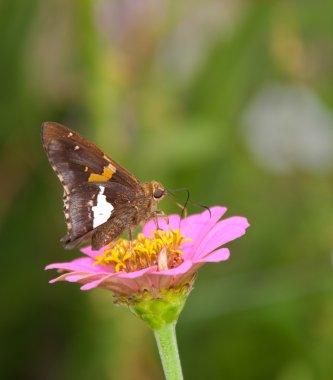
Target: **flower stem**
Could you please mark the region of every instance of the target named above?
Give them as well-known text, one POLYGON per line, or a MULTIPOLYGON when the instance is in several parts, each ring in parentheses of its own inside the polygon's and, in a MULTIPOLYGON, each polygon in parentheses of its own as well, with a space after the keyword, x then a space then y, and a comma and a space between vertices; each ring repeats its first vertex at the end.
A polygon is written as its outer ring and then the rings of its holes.
POLYGON ((174 323, 165 324, 161 327, 157 329, 154 329, 154 333, 163 367, 164 372, 166 380, 183 380, 183 378, 181 366, 178 349, 175 330, 176 322, 172 322, 174 323))

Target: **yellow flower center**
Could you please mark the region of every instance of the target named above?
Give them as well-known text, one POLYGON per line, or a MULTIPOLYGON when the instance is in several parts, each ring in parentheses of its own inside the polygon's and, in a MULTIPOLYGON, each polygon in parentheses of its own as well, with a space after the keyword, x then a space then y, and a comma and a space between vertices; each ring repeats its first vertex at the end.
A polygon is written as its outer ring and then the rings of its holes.
POLYGON ((113 269, 117 272, 123 271, 128 272, 138 271, 147 267, 157 265, 159 270, 164 270, 174 268, 180 265, 183 261, 183 253, 179 248, 184 244, 192 239, 185 239, 184 235, 181 235, 179 229, 175 230, 169 230, 165 232, 162 230, 156 230, 152 231, 153 236, 147 238, 141 232, 138 236, 136 240, 131 241, 121 238, 114 242, 109 243, 108 248, 104 250, 103 255, 96 255, 94 265, 102 265, 115 268, 113 269))

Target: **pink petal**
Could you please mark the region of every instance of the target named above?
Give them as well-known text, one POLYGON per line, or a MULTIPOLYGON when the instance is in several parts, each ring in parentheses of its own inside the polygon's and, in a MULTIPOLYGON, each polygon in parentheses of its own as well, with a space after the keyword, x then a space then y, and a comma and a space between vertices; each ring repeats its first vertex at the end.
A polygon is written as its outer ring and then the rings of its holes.
POLYGON ((101 283, 105 281, 110 277, 112 277, 112 275, 105 275, 100 278, 96 280, 92 281, 90 281, 84 285, 80 287, 80 290, 86 291, 97 287, 101 285, 101 283))
POLYGON ((245 234, 246 229, 249 225, 247 219, 243 217, 230 217, 230 218, 220 221, 205 237, 194 253, 194 258, 202 258, 209 253, 213 251, 224 244, 233 240, 245 234))
POLYGON ((156 266, 151 266, 138 271, 132 272, 118 272, 117 275, 118 278, 124 278, 124 279, 128 278, 128 279, 132 278, 132 279, 141 277, 142 276, 146 273, 150 272, 154 272, 158 269, 157 268, 156 266))
POLYGON ((111 276, 115 274, 105 273, 93 273, 95 274, 89 273, 84 274, 76 273, 72 274, 74 275, 70 275, 66 277, 66 281, 73 282, 79 282, 84 283, 88 281, 93 281, 102 277, 111 276))
POLYGON ((92 259, 87 257, 83 257, 81 258, 76 259, 69 262, 57 263, 51 264, 45 267, 46 270, 53 269, 59 269, 71 271, 78 271, 99 272, 104 271, 108 272, 109 271, 107 267, 104 267, 99 265, 93 266, 94 260, 92 259))
POLYGON ((182 264, 175 268, 162 271, 159 271, 151 273, 153 275, 165 275, 169 276, 180 275, 185 273, 189 271, 192 266, 192 262, 191 260, 187 260, 182 263, 182 264))
POLYGON ((149 237, 153 236, 151 232, 152 230, 156 230, 156 224, 154 220, 151 220, 145 224, 142 229, 142 233, 143 233, 145 237, 149 237))
POLYGON ((135 280, 137 279, 123 279, 116 277, 112 277, 105 279, 105 281, 99 285, 103 288, 110 290, 116 294, 132 294, 140 291, 140 286, 138 285, 138 281, 135 280))
POLYGON ((104 252, 104 250, 108 248, 108 246, 105 246, 98 250, 92 250, 92 248, 91 246, 87 246, 80 249, 80 251, 87 255, 88 256, 94 259, 95 259, 96 255, 100 255, 102 256, 104 252))
POLYGON ((203 258, 197 259, 199 260, 194 260, 194 263, 216 262, 224 261, 228 260, 230 256, 230 252, 229 249, 225 248, 222 248, 217 250, 207 255, 203 258))
POLYGON ((188 259, 192 257, 195 251, 207 234, 211 230, 226 211, 227 210, 225 207, 215 206, 210 208, 210 214, 208 210, 207 210, 200 214, 196 214, 186 218, 182 221, 181 226, 181 232, 185 237, 193 240, 193 243, 184 245, 183 250, 185 259, 188 259))
POLYGON ((96 283, 97 281, 101 282, 107 278, 111 277, 116 275, 114 273, 110 274, 111 273, 98 273, 94 274, 88 273, 89 274, 77 273, 73 272, 69 274, 63 279, 69 282, 78 282, 84 284, 89 284, 93 282, 96 283))
MULTIPOLYGON (((167 231, 170 229, 175 229, 175 230, 180 228, 180 216, 176 214, 174 214, 167 217, 169 218, 158 218, 158 224, 159 228, 165 231, 167 231)), ((153 219, 146 223, 143 228, 142 231, 145 237, 153 236, 151 233, 152 230, 156 230, 157 228, 155 221, 153 219)))
POLYGON ((207 229, 209 229, 216 224, 216 223, 224 214, 227 210, 225 207, 218 206, 214 206, 210 208, 210 212, 207 210, 199 214, 195 214, 188 217, 182 220, 181 225, 181 229, 182 233, 185 233, 191 230, 193 225, 195 225, 199 224, 203 226, 207 229))
MULTIPOLYGON (((86 272, 67 272, 49 281, 51 284, 56 282, 63 281, 68 281, 68 279, 69 278, 76 278, 74 277, 80 278, 90 274, 86 272)), ((74 281, 69 281, 70 282, 76 282, 74 281)))
POLYGON ((132 289, 132 293, 135 292, 146 289, 151 289, 152 287, 151 272, 147 272, 142 275, 135 277, 117 277, 118 284, 122 284, 120 285, 129 289, 132 289))
POLYGON ((70 274, 65 277, 65 280, 69 282, 78 282, 83 278, 87 277, 91 275, 90 273, 86 274, 88 273, 81 274, 75 273, 77 274, 70 275, 70 274))
POLYGON ((151 288, 156 289, 169 289, 175 285, 176 281, 177 281, 176 276, 164 275, 151 275, 150 277, 152 286, 151 287, 151 288))

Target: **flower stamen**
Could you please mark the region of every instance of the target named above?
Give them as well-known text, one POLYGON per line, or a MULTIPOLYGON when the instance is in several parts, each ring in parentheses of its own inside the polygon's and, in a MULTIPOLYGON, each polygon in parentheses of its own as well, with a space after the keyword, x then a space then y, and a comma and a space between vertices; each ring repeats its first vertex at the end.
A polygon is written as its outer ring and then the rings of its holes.
POLYGON ((178 267, 183 261, 183 251, 180 249, 183 244, 193 240, 186 238, 180 234, 180 229, 164 231, 162 230, 155 230, 151 231, 153 236, 145 237, 141 232, 136 239, 129 242, 128 240, 121 238, 114 242, 109 243, 108 248, 104 250, 103 255, 96 255, 94 265, 102 265, 112 267, 117 272, 123 271, 126 272, 131 272, 140 270, 150 266, 157 266, 159 271, 178 267))

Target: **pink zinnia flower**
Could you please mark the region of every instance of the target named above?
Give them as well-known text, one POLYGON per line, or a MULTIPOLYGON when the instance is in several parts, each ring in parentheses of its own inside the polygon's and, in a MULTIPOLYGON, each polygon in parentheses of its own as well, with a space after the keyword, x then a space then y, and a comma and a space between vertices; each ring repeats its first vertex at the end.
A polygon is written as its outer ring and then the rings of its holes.
POLYGON ((168 222, 161 217, 158 221, 158 230, 154 221, 148 222, 143 228, 142 234, 139 234, 137 239, 130 242, 124 239, 119 239, 98 251, 92 251, 90 246, 80 250, 86 255, 69 262, 59 263, 48 265, 45 269, 57 269, 64 273, 50 282, 60 281, 79 282, 83 291, 99 287, 112 291, 119 302, 128 302, 132 296, 149 293, 152 297, 157 296, 165 290, 180 288, 186 286, 191 287, 192 280, 198 268, 207 262, 217 262, 227 260, 230 254, 229 249, 220 247, 243 235, 249 225, 247 218, 236 216, 219 220, 226 211, 224 207, 216 206, 202 213, 192 215, 182 219, 177 215, 169 215, 168 222))

